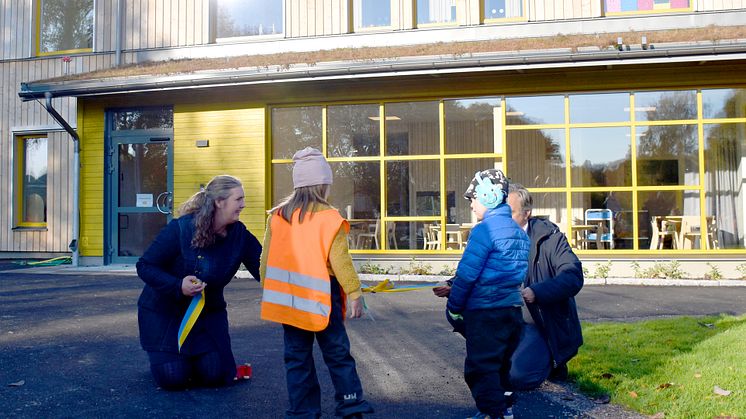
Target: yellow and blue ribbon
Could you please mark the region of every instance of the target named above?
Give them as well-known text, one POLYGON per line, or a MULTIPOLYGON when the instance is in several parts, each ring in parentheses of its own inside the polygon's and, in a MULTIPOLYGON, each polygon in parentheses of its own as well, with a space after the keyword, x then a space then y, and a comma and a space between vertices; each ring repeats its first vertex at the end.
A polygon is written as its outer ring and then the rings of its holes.
POLYGON ((432 289, 433 284, 427 284, 413 285, 401 287, 402 286, 396 286, 393 282, 386 278, 385 280, 374 286, 363 286, 361 289, 362 292, 367 293, 373 293, 396 292, 404 292, 417 290, 424 289, 432 289))
POLYGON ((205 303, 204 290, 200 294, 194 295, 190 304, 182 320, 178 334, 178 342, 179 352, 188 335, 192 329, 203 309, 205 303))

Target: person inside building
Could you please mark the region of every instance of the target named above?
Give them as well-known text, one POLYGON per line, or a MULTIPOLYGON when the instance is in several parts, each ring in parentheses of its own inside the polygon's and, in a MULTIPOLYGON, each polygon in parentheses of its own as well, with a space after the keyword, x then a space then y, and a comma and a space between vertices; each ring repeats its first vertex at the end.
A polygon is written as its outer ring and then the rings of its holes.
POLYGON ((525 278, 521 292, 525 302, 523 316, 525 323, 519 345, 512 357, 511 381, 516 390, 528 390, 538 387, 546 379, 562 381, 568 378, 567 362, 576 355, 583 342, 581 329, 574 297, 582 288, 584 281, 581 262, 573 252, 565 236, 556 225, 545 219, 531 217, 533 205, 532 198, 527 189, 516 183, 511 183, 508 203, 512 210, 512 216, 516 223, 527 232, 531 242, 528 273, 525 278))
POLYGON ((136 264, 138 275, 146 283, 138 301, 138 319, 141 345, 148 355, 152 374, 158 386, 168 390, 178 390, 193 386, 221 386, 233 381, 237 371, 230 340, 224 288, 232 280, 242 262, 255 279, 259 280, 260 243, 238 219, 244 207, 244 192, 240 181, 233 176, 221 175, 214 178, 180 207, 180 217, 169 222, 163 229, 136 264))
POLYGON ((477 173, 463 196, 471 202, 471 207, 479 222, 473 227, 455 275, 450 284, 433 288, 435 295, 448 298, 446 316, 448 320, 466 339, 466 353, 464 376, 479 411, 474 418, 513 418, 512 407, 515 400, 510 383, 511 356, 518 344, 522 328, 521 311, 522 302, 520 287, 526 274, 530 242, 526 234, 511 218, 511 209, 506 203, 509 181, 500 170, 490 169, 477 173))
POLYGON ((359 318, 363 311, 363 300, 360 283, 348 251, 349 223, 327 202, 332 182, 332 172, 330 166, 320 151, 309 147, 295 153, 292 176, 294 191, 269 212, 260 269, 263 280, 262 319, 283 324, 284 334, 284 355, 289 406, 284 417, 317 418, 321 416, 321 396, 313 354, 314 339, 318 343, 335 389, 336 415, 346 418, 360 418, 364 414, 373 412, 371 405, 365 400, 344 323, 346 308, 350 318, 359 318))

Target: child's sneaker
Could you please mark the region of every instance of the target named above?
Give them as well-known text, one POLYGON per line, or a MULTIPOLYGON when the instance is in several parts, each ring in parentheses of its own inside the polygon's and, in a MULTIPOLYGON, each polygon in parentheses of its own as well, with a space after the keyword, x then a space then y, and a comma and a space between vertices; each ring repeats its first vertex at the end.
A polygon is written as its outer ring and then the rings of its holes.
POLYGON ((470 417, 466 418, 467 419, 491 419, 491 417, 490 416, 486 414, 481 412, 477 412, 476 414, 470 417))
POLYGON ((512 407, 508 407, 503 410, 503 418, 506 419, 514 419, 512 407))

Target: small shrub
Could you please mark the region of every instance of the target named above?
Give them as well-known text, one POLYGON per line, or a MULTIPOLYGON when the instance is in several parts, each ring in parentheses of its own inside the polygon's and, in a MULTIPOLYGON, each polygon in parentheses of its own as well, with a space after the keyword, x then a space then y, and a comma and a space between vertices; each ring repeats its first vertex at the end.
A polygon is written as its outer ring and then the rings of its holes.
POLYGON ((672 279, 681 279, 685 277, 686 273, 682 270, 678 261, 672 261, 667 266, 663 265, 663 273, 665 278, 672 279))
POLYGON ((370 260, 359 267, 359 273, 364 274, 391 274, 393 271, 393 266, 388 269, 379 265, 372 263, 370 260))
POLYGON ((582 269, 584 279, 585 278, 591 278, 590 272, 589 271, 587 267, 583 266, 582 269))
POLYGON ((400 274, 419 275, 432 275, 433 273, 432 266, 429 264, 419 262, 413 257, 409 264, 407 267, 403 267, 400 271, 400 274))
POLYGON ((710 269, 709 271, 705 273, 704 278, 707 279, 714 280, 718 280, 723 279, 723 276, 719 268, 715 265, 709 262, 705 263, 710 269))
POLYGON ((637 278, 641 278, 645 277, 645 270, 642 269, 639 263, 635 261, 631 263, 631 266, 634 272, 634 277, 637 278))
POLYGON ((608 274, 610 270, 612 263, 611 261, 608 261, 604 263, 600 263, 596 264, 595 268, 594 277, 596 278, 600 278, 604 279, 608 278, 608 274))
POLYGON ((737 266, 736 269, 741 275, 741 279, 746 279, 746 263, 745 263, 737 266))
POLYGON ((648 268, 641 271, 642 277, 651 278, 666 278, 665 269, 664 265, 660 262, 656 262, 648 268))
POLYGON ((456 267, 452 265, 444 265, 440 272, 437 274, 445 276, 451 276, 455 275, 456 269, 456 267))

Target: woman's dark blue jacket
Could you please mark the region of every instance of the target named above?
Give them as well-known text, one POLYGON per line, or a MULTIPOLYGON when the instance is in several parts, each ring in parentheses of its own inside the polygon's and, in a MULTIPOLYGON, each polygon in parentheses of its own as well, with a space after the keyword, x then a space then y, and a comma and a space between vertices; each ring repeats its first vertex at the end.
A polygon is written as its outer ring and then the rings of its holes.
POLYGON ((511 208, 506 204, 502 204, 495 208, 488 210, 482 221, 475 225, 470 233, 466 247, 457 269, 448 300, 447 309, 454 313, 460 313, 466 310, 495 309, 523 305, 519 287, 526 275, 529 249, 530 244, 527 235, 511 218, 511 208))
POLYGON ((578 353, 578 349, 583 343, 581 327, 578 317, 574 296, 582 289, 584 281, 581 262, 573 252, 565 236, 556 225, 546 220, 531 218, 529 222, 528 233, 531 239, 531 247, 528 272, 524 285, 531 288, 535 295, 535 302, 527 305, 533 319, 546 340, 555 366, 566 362, 578 353))
POLYGON ((196 249, 191 246, 194 229, 193 215, 186 215, 172 221, 162 230, 137 263, 137 271, 145 286, 138 301, 138 317, 141 346, 147 351, 178 352, 178 329, 192 298, 183 295, 181 288, 183 277, 194 275, 207 284, 205 288, 205 307, 181 349, 181 353, 189 355, 217 349, 232 358, 225 300, 223 294, 224 287, 231 281, 242 262, 255 279, 259 280, 260 243, 246 228, 242 222, 229 224, 225 237, 218 236, 214 244, 202 249, 196 249))

